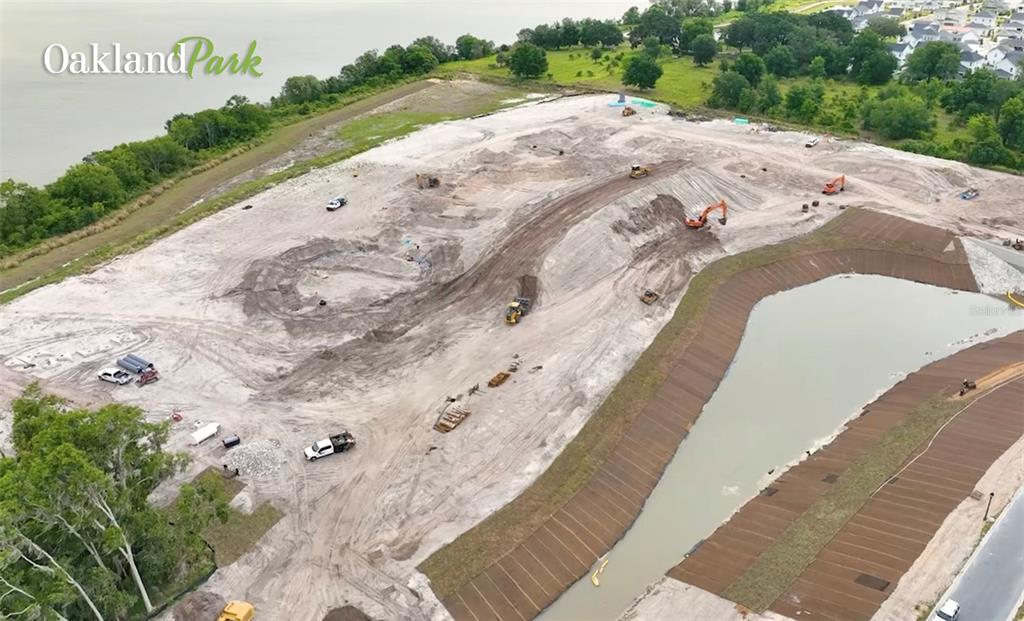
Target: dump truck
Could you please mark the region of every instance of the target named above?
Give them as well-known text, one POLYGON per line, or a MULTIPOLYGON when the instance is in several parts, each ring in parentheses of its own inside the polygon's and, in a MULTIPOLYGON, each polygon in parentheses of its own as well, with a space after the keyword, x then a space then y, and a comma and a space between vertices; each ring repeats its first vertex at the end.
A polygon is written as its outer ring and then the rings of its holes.
POLYGON ((355 447, 356 441, 353 435, 346 430, 340 433, 318 441, 304 450, 305 458, 309 461, 314 461, 320 458, 334 454, 348 451, 355 447))
POLYGON ((499 386, 505 382, 510 376, 510 372, 503 372, 498 373, 488 381, 488 387, 494 388, 499 386))
POLYGON ((435 430, 442 433, 447 433, 453 430, 461 424, 472 412, 459 405, 456 405, 449 402, 444 407, 434 426, 435 430))
POLYGON ((531 306, 531 299, 523 297, 515 297, 509 304, 506 310, 505 317, 506 324, 510 325, 514 325, 518 324, 521 318, 529 313, 531 306))
POLYGON ((218 617, 216 621, 253 621, 255 618, 255 610, 251 603, 240 601, 229 601, 218 617))

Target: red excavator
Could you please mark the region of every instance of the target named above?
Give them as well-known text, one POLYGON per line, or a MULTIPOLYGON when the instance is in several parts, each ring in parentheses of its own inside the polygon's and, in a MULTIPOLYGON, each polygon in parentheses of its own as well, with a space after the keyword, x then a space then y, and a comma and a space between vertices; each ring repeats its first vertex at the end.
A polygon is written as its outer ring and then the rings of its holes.
POLYGON ((845 190, 845 176, 842 175, 834 179, 825 183, 822 193, 828 195, 833 195, 845 190))
POLYGON ((694 219, 687 217, 684 218, 685 225, 690 228, 699 229, 705 226, 707 222, 709 213, 720 209, 723 216, 717 219, 720 224, 725 225, 727 221, 727 206, 724 200, 720 200, 719 202, 708 206, 703 210, 698 218, 694 219))

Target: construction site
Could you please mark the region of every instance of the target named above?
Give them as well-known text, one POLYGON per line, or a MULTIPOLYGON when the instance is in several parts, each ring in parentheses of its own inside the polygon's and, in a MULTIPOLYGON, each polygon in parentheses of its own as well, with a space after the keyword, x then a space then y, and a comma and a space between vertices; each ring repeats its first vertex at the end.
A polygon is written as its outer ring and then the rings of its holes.
MULTIPOLYGON (((344 606, 371 619, 532 619, 593 568, 627 530, 729 367, 752 308, 765 296, 830 277, 859 273, 896 277, 977 295, 1020 327, 964 344, 958 356, 922 369, 919 380, 878 386, 887 419, 859 418, 836 458, 821 450, 736 514, 735 519, 764 524, 757 546, 781 532, 786 522, 762 520, 763 506, 796 498, 786 511, 804 511, 872 434, 882 434, 925 398, 1020 361, 1023 327, 1024 273, 1013 262, 1024 227, 1024 178, 857 142, 826 138, 808 148, 808 134, 725 120, 690 120, 657 103, 624 110, 607 94, 534 99, 496 114, 437 124, 279 185, 95 270, 39 289, 0 307, 0 386, 5 403, 32 380, 85 405, 116 401, 140 406, 152 420, 172 420, 171 446, 192 459, 177 485, 209 467, 237 469, 245 488, 232 503, 245 508, 271 501, 285 515, 247 554, 213 574, 201 590, 253 603, 258 619, 320 620, 344 606), (439 579, 443 556, 459 538, 529 490, 600 410, 622 406, 630 415, 617 425, 606 463, 581 468, 580 486, 554 510, 579 521, 614 504, 619 512, 567 547, 557 543, 563 530, 527 520, 503 545, 490 534, 479 572, 439 579), (619 404, 630 372, 663 348, 662 377, 631 406, 619 404), (687 326, 685 295, 707 293, 707 303, 693 307, 700 325, 687 326), (114 381, 117 369, 160 375, 137 384, 114 381), (719 280, 691 288, 705 272, 719 280)), ((628 618, 659 618, 683 605, 739 614, 728 589, 759 551, 721 528, 626 613, 628 618)), ((1021 399, 1024 368, 1005 377, 977 419, 957 419, 963 426, 1004 424, 965 472, 952 472, 942 508, 890 571, 875 570, 891 592, 902 576, 928 576, 910 568, 981 478, 1009 452, 1022 451, 1020 418, 998 413, 1021 399)), ((765 614, 798 618, 806 608, 836 619, 894 619, 915 619, 912 602, 895 614, 876 596, 850 616, 836 613, 818 562, 765 614)), ((0 427, 0 449, 10 440, 0 427)))

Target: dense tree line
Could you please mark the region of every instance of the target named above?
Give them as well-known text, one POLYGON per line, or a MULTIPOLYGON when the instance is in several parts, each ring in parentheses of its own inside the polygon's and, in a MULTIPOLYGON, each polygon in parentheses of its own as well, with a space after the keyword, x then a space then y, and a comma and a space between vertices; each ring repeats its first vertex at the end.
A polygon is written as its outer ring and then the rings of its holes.
POLYGON ((541 24, 533 28, 521 29, 517 35, 517 41, 528 43, 547 50, 551 50, 581 45, 589 47, 614 47, 622 43, 624 39, 622 32, 614 21, 609 20, 603 21, 589 18, 577 21, 570 18, 566 18, 551 25, 541 24))
POLYGON ((176 501, 166 508, 153 507, 148 498, 153 489, 182 469, 184 457, 163 451, 168 435, 168 425, 148 423, 139 408, 114 403, 93 411, 73 408, 58 398, 44 395, 34 386, 13 403, 13 456, 0 456, 0 618, 97 620, 124 619, 153 611, 155 594, 212 566, 211 553, 199 534, 213 519, 226 519, 228 508, 222 489, 207 482, 183 485, 176 501))

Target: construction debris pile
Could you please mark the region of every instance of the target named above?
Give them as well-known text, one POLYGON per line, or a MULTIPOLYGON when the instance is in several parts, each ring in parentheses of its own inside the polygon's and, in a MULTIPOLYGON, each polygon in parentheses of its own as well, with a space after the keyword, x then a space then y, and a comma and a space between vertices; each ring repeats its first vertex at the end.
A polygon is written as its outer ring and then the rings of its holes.
POLYGON ((263 479, 271 477, 279 471, 286 459, 281 447, 280 441, 276 439, 266 439, 253 441, 239 446, 228 452, 224 463, 232 470, 238 468, 240 476, 254 479, 263 479))

